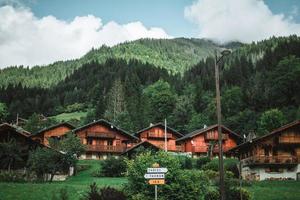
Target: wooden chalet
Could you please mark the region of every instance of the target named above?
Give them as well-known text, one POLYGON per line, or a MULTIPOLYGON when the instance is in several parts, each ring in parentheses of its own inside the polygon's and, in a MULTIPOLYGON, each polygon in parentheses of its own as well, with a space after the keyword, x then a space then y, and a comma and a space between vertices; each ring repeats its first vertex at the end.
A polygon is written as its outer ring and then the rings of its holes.
MULTIPOLYGON (((192 156, 196 157, 201 156, 213 156, 218 155, 218 134, 217 125, 211 125, 213 126, 206 127, 202 129, 196 130, 176 140, 176 142, 178 146, 177 148, 182 152, 184 152, 192 154, 192 156)), ((237 134, 231 130, 222 125, 222 134, 223 141, 222 146, 224 154, 230 149, 237 146, 241 141, 241 137, 237 134)))
POLYGON ((266 135, 246 142, 228 151, 240 159, 241 163, 242 172, 242 176, 244 179, 253 180, 282 179, 296 179, 300 180, 300 120, 298 120, 274 130, 270 133, 266 135))
MULTIPOLYGON (((30 138, 30 133, 26 131, 19 127, 10 124, 4 123, 0 125, 0 143, 6 143, 11 141, 14 140, 19 148, 21 160, 18 160, 14 161, 10 167, 4 165, 0 165, 2 167, 0 168, 8 169, 6 168, 15 169, 20 169, 25 167, 28 159, 29 153, 30 151, 35 149, 39 146, 43 146, 30 138)), ((1 155, 4 156, 4 158, 0 157, 0 160, 4 159, 5 156, 6 155, 1 155)))
POLYGON ((110 155, 117 156, 119 155, 138 142, 138 138, 130 134, 124 130, 115 126, 111 123, 105 120, 101 119, 96 121, 75 129, 71 131, 76 134, 81 140, 83 144, 87 145, 86 153, 81 156, 82 159, 106 159, 106 157, 110 155))
POLYGON ((124 152, 123 151, 122 155, 125 155, 130 158, 134 158, 133 157, 141 152, 142 152, 147 149, 148 150, 155 152, 159 151, 160 149, 161 151, 161 148, 157 146, 156 146, 148 141, 146 140, 144 141, 142 141, 138 143, 132 147, 128 149, 124 152))
MULTIPOLYGON (((139 137, 140 141, 147 141, 157 147, 158 147, 163 150, 165 149, 165 125, 162 123, 158 123, 156 124, 152 124, 148 127, 137 132, 135 136, 139 137)), ((177 131, 169 127, 167 127, 167 150, 170 151, 178 151, 178 150, 176 146, 176 141, 177 139, 182 137, 183 135, 177 131)))
POLYGON ((73 129, 75 128, 74 126, 66 122, 63 122, 49 127, 41 130, 35 134, 31 136, 32 139, 41 143, 45 145, 49 145, 49 138, 58 139, 58 140, 73 129))

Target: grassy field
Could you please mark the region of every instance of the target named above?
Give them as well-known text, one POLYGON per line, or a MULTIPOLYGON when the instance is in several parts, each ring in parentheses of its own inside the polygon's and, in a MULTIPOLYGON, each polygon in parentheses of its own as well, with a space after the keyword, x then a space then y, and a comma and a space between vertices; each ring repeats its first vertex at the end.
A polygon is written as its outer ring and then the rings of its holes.
POLYGON ((251 192, 253 196, 253 200, 299 200, 300 198, 300 181, 261 181, 263 182, 258 182, 249 187, 246 188, 251 192))
POLYGON ((73 119, 80 120, 81 117, 86 117, 87 113, 88 112, 75 112, 71 113, 64 113, 54 116, 50 117, 56 120, 61 122, 62 121, 69 121, 73 119))
POLYGON ((57 194, 58 191, 62 188, 66 188, 68 192, 70 199, 75 200, 80 199, 88 189, 89 185, 94 182, 96 182, 98 186, 112 186, 117 188, 122 187, 123 184, 127 182, 126 178, 102 178, 92 177, 91 174, 93 171, 99 169, 99 161, 80 161, 80 163, 87 163, 93 166, 90 169, 80 172, 77 176, 71 177, 66 181, 62 182, 44 183, 35 183, 37 184, 29 183, 0 183, 0 200, 49 200, 53 199, 53 195, 57 194))
MULTIPOLYGON (((99 161, 88 160, 90 161, 80 161, 80 164, 87 164, 92 165, 90 169, 83 171, 77 174, 77 176, 71 177, 64 182, 42 183, 32 184, 34 183, 0 183, 0 200, 53 200, 53 195, 58 193, 61 188, 66 188, 68 192, 69 196, 71 200, 78 200, 84 195, 88 188, 91 183, 96 182, 99 187, 104 186, 111 186, 119 188, 127 182, 126 178, 99 178, 91 176, 92 172, 100 169, 99 161)), ((296 200, 300 199, 300 181, 263 181, 261 182, 257 182, 247 188, 251 193, 253 197, 252 200, 296 200)))

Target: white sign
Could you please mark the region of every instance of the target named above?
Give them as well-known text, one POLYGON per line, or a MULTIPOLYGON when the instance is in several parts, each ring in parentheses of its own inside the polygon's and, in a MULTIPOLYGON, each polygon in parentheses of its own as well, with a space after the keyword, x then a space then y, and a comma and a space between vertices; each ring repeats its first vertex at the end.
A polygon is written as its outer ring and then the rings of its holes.
POLYGON ((145 173, 144 178, 149 179, 164 179, 165 178, 165 174, 161 174, 157 173, 158 174, 146 174, 145 173))
POLYGON ((165 173, 169 170, 167 168, 147 168, 147 173, 165 173))

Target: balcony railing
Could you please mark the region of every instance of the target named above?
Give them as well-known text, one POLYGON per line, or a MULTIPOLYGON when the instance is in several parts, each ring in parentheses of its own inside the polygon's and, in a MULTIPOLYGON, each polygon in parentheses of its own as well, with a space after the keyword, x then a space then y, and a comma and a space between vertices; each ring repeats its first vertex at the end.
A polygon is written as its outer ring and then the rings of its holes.
MULTIPOLYGON (((148 138, 155 138, 164 139, 165 137, 165 135, 164 134, 160 134, 153 132, 148 132, 148 138)), ((172 138, 172 134, 168 133, 167 134, 167 139, 168 139, 172 138)))
POLYGON ((126 149, 126 147, 124 146, 120 146, 104 145, 87 145, 87 151, 105 152, 120 152, 120 153, 125 151, 126 149))
POLYGON ((251 165, 259 165, 276 164, 296 164, 300 161, 299 157, 293 156, 286 156, 280 155, 282 156, 253 156, 242 160, 242 165, 248 166, 251 165))
MULTIPOLYGON (((218 133, 214 132, 209 132, 205 134, 205 140, 218 140, 218 133)), ((228 139, 228 134, 222 134, 222 140, 224 140, 228 139)))

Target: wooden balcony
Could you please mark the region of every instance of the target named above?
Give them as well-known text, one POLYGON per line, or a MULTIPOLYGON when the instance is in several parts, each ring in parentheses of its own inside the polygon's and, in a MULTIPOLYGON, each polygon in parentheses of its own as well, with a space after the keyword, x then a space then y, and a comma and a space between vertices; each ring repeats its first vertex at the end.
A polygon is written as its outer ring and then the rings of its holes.
MULTIPOLYGON (((218 133, 214 132, 209 132, 204 135, 205 140, 218 140, 218 133)), ((227 140, 228 138, 228 134, 222 134, 222 140, 227 140)))
POLYGON ((121 146, 123 145, 118 146, 106 145, 87 145, 87 151, 100 152, 105 152, 120 153, 124 152, 126 150, 126 146, 121 146))
POLYGON ((292 136, 280 136, 279 139, 279 144, 300 144, 300 136, 298 135, 294 135, 292 136))
MULTIPOLYGON (((158 134, 154 132, 148 132, 148 138, 157 139, 164 139, 165 137, 165 135, 163 134, 158 134)), ((167 139, 171 139, 172 138, 172 134, 168 133, 167 134, 167 139)))
POLYGON ((242 165, 247 166, 266 165, 294 165, 298 164, 300 160, 299 157, 293 156, 285 156, 281 155, 283 156, 253 156, 242 160, 242 165))
POLYGON ((87 137, 94 138, 99 138, 108 139, 112 139, 116 138, 116 134, 115 133, 107 132, 87 132, 87 137))

